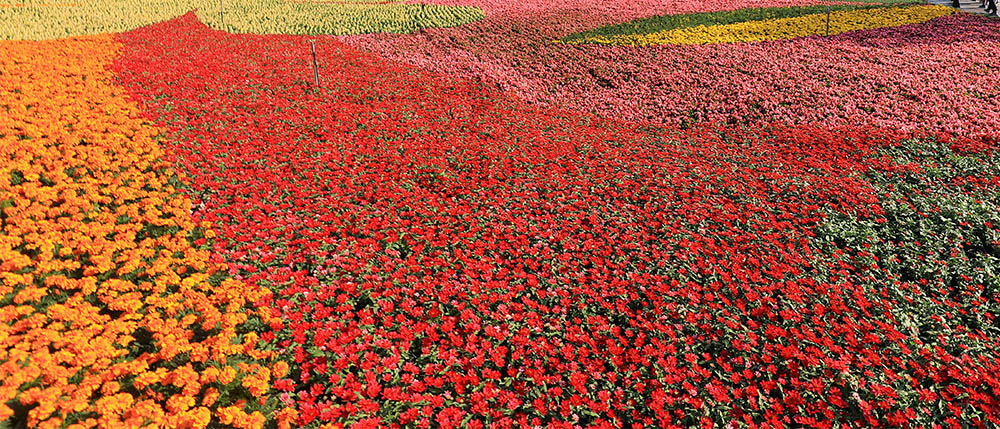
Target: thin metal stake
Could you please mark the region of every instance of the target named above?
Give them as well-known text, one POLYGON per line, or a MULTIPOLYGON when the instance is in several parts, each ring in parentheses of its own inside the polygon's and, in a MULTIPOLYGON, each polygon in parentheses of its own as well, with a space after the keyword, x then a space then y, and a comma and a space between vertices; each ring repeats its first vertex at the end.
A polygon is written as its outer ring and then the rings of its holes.
POLYGON ((315 41, 311 42, 312 56, 313 63, 314 79, 315 84, 318 88, 319 86, 318 67, 316 55, 315 41))
POLYGON ((826 31, 826 36, 829 36, 830 30, 830 18, 831 8, 829 4, 827 4, 827 10, 826 31))
POLYGON ((223 5, 222 0, 219 0, 219 4, 220 10, 219 15, 220 13, 220 24, 224 30, 225 28, 223 10, 223 5))

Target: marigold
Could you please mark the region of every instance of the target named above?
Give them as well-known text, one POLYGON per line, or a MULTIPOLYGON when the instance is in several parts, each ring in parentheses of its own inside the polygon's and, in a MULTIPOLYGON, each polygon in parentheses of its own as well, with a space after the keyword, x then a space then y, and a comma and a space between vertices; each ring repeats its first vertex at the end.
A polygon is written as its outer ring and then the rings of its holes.
MULTIPOLYGON (((218 271, 207 252, 195 250, 187 239, 197 226, 189 214, 190 201, 172 185, 176 180, 154 139, 159 132, 142 121, 139 108, 124 98, 124 90, 113 85, 108 66, 121 47, 108 35, 48 42, 0 42, 0 73, 5 81, 0 104, 9 107, 0 126, 0 205, 4 218, 0 232, 0 296, 10 297, 0 307, 0 419, 34 427, 58 426, 69 419, 82 426, 128 427, 186 421, 199 428, 210 424, 212 410, 194 409, 206 384, 215 384, 216 376, 199 374, 191 362, 210 372, 230 358, 261 365, 274 355, 256 349, 256 343, 234 346, 228 342, 258 312, 246 305, 264 293, 232 279, 219 282, 209 276, 218 271), (191 327, 210 325, 217 334, 199 339, 191 327), (175 386, 181 395, 163 395, 175 386), (21 403, 23 412, 6 404, 21 403), (243 295, 244 300, 234 301, 227 297, 243 295)), ((236 394, 220 405, 217 388, 208 404, 231 407, 245 399, 236 394)), ((255 394, 267 395, 267 382, 256 375, 249 381, 255 394)), ((231 382, 244 374, 229 365, 224 374, 231 382)))

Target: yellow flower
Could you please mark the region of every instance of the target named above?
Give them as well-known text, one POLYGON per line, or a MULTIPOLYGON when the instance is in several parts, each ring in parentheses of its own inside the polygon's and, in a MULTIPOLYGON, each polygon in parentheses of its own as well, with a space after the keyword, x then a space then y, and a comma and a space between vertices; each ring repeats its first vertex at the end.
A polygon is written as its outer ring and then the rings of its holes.
POLYGON ((209 409, 205 407, 199 407, 193 411, 192 427, 197 428, 202 428, 207 427, 211 420, 211 413, 209 409))
POLYGON ((272 374, 275 378, 279 378, 283 377, 288 374, 289 367, 287 363, 283 361, 279 361, 274 365, 273 370, 273 374, 272 374))
MULTIPOLYGON (((751 42, 797 38, 826 34, 827 17, 825 13, 796 17, 734 23, 732 24, 689 27, 644 34, 633 34, 613 36, 598 36, 574 41, 570 43, 593 43, 622 45, 705 44, 751 42)), ((953 13, 951 7, 920 5, 918 6, 892 7, 835 11, 830 14, 829 36, 851 31, 890 27, 923 22, 953 13)))
MULTIPOLYGON (((475 21, 485 16, 481 9, 469 6, 426 5, 420 6, 399 2, 338 1, 330 2, 260 0, 227 0, 224 4, 211 0, 124 1, 78 0, 74 2, 41 2, 15 3, 15 7, 0 6, 0 21, 5 23, 0 29, 0 39, 35 40, 58 38, 77 35, 121 32, 162 21, 196 10, 201 20, 213 27, 241 33, 346 34, 405 31, 416 24, 422 27, 441 27, 459 25, 475 21)), ((120 114, 128 106, 105 106, 104 113, 111 115, 120 114)), ((124 130, 116 130, 122 138, 129 135, 124 130)))

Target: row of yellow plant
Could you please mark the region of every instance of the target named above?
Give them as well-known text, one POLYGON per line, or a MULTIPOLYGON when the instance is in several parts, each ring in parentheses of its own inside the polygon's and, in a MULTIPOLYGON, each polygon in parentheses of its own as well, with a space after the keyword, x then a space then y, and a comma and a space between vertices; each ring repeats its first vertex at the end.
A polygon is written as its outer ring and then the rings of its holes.
POLYGON ((80 5, 79 3, 15 3, 13 4, 0 4, 0 9, 5 8, 27 8, 32 7, 36 8, 45 7, 76 7, 80 5))
POLYGON ((195 247, 192 240, 214 235, 207 225, 195 225, 190 216, 191 201, 175 187, 180 183, 155 141, 157 130, 139 120, 139 107, 125 100, 123 90, 111 84, 107 67, 121 47, 109 36, 93 36, 79 39, 41 42, 0 42, 0 106, 4 119, 0 123, 0 406, 0 421, 19 427, 206 427, 211 423, 257 429, 272 412, 286 427, 295 411, 275 412, 274 398, 267 401, 271 378, 284 376, 288 365, 273 362, 274 352, 264 350, 254 330, 271 322, 266 311, 251 308, 261 291, 226 277, 224 265, 212 263, 207 251, 195 247))
POLYGON ((751 42, 777 40, 828 34, 833 35, 851 31, 880 28, 919 23, 953 13, 953 9, 943 6, 918 5, 918 6, 893 7, 835 11, 829 14, 829 32, 827 33, 828 14, 813 14, 797 17, 741 22, 732 24, 688 27, 645 34, 631 34, 611 36, 597 36, 574 41, 570 43, 591 43, 640 46, 649 45, 674 44, 682 45, 751 42))
POLYGON ((296 2, 280 0, 80 0, 74 3, 60 3, 60 7, 48 0, 27 0, 12 7, 0 8, 0 40, 44 40, 79 35, 121 32, 162 21, 196 10, 199 18, 211 27, 237 33, 320 34, 348 34, 386 32, 398 33, 415 31, 423 28, 457 26, 483 18, 482 10, 474 7, 415 4, 400 0, 375 2, 365 0, 334 2, 296 2))

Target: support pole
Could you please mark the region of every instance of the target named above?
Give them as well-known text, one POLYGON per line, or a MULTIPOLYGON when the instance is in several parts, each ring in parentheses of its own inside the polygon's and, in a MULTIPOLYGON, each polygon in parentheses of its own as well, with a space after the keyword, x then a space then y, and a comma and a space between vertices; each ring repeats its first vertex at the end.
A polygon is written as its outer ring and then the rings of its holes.
POLYGON ((830 36, 830 21, 831 7, 829 3, 827 5, 827 10, 826 31, 826 36, 830 36))
POLYGON ((316 54, 315 41, 311 42, 312 58, 313 62, 314 80, 315 85, 318 87, 320 86, 318 74, 318 66, 316 54))

